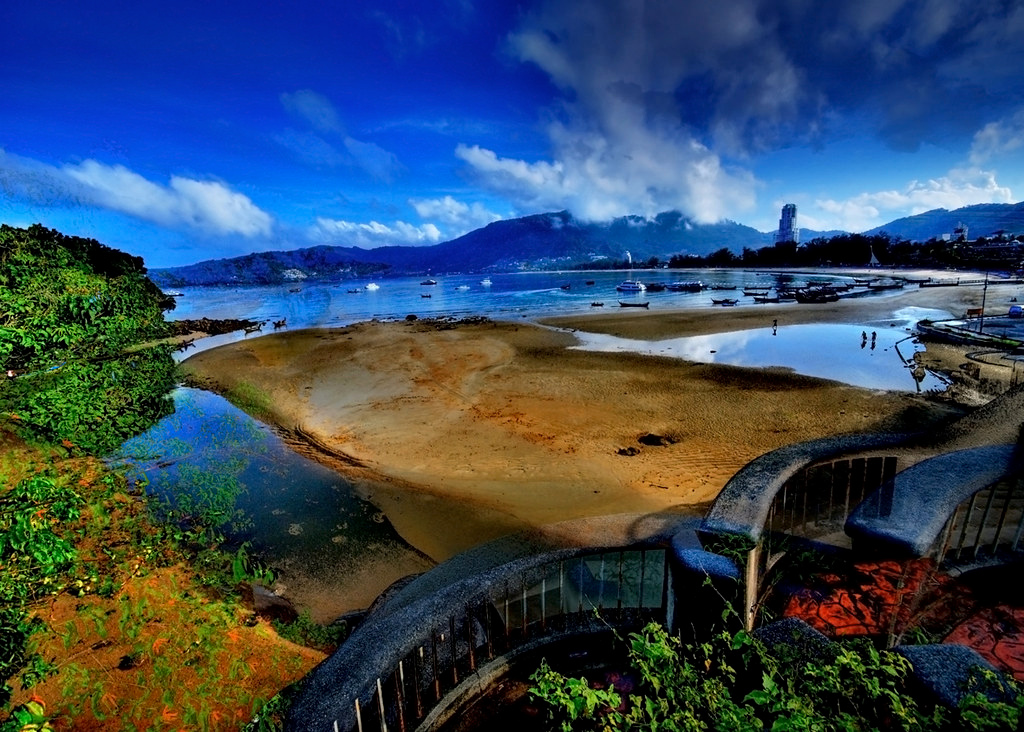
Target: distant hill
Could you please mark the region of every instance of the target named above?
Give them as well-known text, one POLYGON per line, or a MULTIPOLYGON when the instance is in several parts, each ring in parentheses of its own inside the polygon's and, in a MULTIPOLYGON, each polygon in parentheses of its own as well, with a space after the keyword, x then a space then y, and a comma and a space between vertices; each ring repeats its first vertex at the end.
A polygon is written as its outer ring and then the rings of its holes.
POLYGON ((869 235, 885 233, 893 237, 897 236, 913 241, 922 241, 952 233, 954 228, 961 222, 967 226, 969 238, 990 237, 1002 231, 1009 233, 1024 233, 1024 202, 1013 204, 978 204, 953 210, 937 209, 913 216, 898 219, 862 233, 869 235))
POLYGON ((150 270, 149 277, 162 287, 226 284, 269 284, 308 279, 345 279, 386 272, 394 275, 558 268, 608 259, 623 260, 628 250, 636 262, 656 257, 665 261, 675 254, 705 255, 725 247, 740 252, 744 247, 759 248, 770 244, 774 236, 731 221, 698 225, 677 212, 666 212, 650 220, 631 215, 603 223, 581 222, 564 211, 498 221, 449 241, 431 246, 388 246, 369 250, 356 247, 321 246, 285 251, 261 252, 228 259, 210 260, 187 266, 150 270))
MULTIPOLYGON (((725 247, 738 254, 746 247, 756 250, 774 243, 774 232, 765 233, 729 220, 711 224, 698 224, 676 212, 665 212, 650 220, 633 215, 602 223, 582 222, 564 211, 498 221, 449 241, 431 246, 390 246, 373 249, 324 245, 287 251, 260 252, 230 259, 210 260, 187 266, 150 270, 149 277, 163 288, 193 285, 239 284, 274 284, 308 279, 341 280, 386 273, 391 275, 548 269, 623 259, 627 250, 638 263, 656 257, 665 262, 674 255, 706 255, 725 247)), ((970 237, 989 236, 999 231, 1024 232, 1024 202, 1015 204, 982 204, 949 211, 940 209, 897 220, 862 233, 883 233, 911 240, 925 240, 951 232, 960 221, 969 226, 970 237)), ((817 237, 829 237, 845 232, 800 230, 802 243, 817 237)))

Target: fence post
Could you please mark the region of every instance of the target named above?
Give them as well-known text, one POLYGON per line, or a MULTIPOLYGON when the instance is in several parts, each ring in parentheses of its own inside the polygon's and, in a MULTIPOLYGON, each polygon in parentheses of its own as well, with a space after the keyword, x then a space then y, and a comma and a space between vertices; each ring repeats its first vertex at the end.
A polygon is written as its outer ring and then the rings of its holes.
POLYGON ((748 551, 745 582, 744 619, 744 625, 747 631, 752 631, 754 627, 759 585, 759 572, 761 548, 760 540, 748 551))

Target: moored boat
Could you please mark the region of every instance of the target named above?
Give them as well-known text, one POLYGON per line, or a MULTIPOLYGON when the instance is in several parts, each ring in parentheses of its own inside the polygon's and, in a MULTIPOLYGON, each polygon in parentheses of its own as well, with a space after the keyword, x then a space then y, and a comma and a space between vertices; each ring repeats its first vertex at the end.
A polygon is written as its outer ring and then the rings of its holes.
POLYGON ((699 292, 704 288, 703 283, 699 281, 692 281, 690 282, 673 282, 666 285, 666 288, 672 291, 699 292))
POLYGON ((649 308, 650 303, 645 301, 646 302, 635 302, 619 301, 620 308, 621 307, 649 308))
POLYGON ((646 286, 641 282, 634 280, 627 280, 620 283, 616 288, 617 291, 622 292, 643 292, 646 290, 646 286))

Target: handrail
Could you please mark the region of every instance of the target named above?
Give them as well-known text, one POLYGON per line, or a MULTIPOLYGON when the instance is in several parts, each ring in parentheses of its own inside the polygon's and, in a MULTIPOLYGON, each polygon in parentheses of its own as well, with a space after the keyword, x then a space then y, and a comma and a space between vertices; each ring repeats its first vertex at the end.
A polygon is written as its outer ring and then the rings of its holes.
POLYGON ((917 435, 911 433, 878 434, 834 436, 785 446, 758 457, 739 470, 728 482, 719 494, 702 522, 698 531, 704 537, 736 536, 756 543, 761 539, 776 497, 790 479, 809 466, 853 453, 887 449, 904 445, 917 435))
MULTIPOLYGON (((476 653, 483 649, 492 656, 490 624, 495 616, 505 623, 506 638, 529 640, 533 628, 527 588, 539 597, 541 630, 547 620, 578 612, 581 616, 602 603, 614 581, 621 580, 621 552, 640 552, 639 588, 635 594, 638 608, 666 610, 668 581, 665 557, 652 560, 661 564, 660 577, 644 576, 648 566, 645 556, 653 549, 662 549, 657 537, 620 547, 560 549, 518 558, 504 564, 463 577, 380 617, 371 616, 343 645, 308 676, 289 713, 286 729, 332 732, 363 729, 361 715, 370 711, 384 731, 387 717, 397 715, 400 728, 406 725, 402 710, 413 701, 419 719, 440 701, 445 691, 458 684, 461 668, 476 669, 476 653), (559 613, 543 606, 548 593, 543 586, 553 568, 559 568, 559 613), (580 568, 573 582, 582 589, 572 608, 563 608, 562 578, 574 572, 577 560, 580 568), (605 576, 605 557, 620 553, 619 577, 605 576), (432 689, 433 701, 422 706, 418 691, 425 681, 432 689), (583 561, 601 562, 599 572, 584 579, 583 561), (518 588, 511 609, 509 587, 518 588), (658 594, 657 604, 645 601, 654 591, 658 594), (504 607, 494 608, 494 599, 504 597, 504 607), (398 712, 385 707, 397 698, 398 712), (412 688, 416 699, 403 698, 412 688), (518 626, 509 628, 511 618, 518 626)), ((616 608, 608 607, 609 616, 614 617, 616 608)))

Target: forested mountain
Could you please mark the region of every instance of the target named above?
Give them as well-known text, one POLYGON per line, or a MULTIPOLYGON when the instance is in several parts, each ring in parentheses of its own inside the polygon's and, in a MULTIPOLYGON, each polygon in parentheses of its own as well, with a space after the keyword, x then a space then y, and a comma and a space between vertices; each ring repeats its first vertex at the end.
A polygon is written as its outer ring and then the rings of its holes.
MULTIPOLYGON (((696 223, 677 212, 665 212, 650 220, 634 215, 603 223, 584 222, 563 211, 494 222, 455 239, 432 246, 389 246, 373 249, 324 245, 287 251, 260 252, 230 259, 210 260, 183 267, 151 270, 150 277, 162 287, 226 284, 270 284, 307 279, 335 280, 381 274, 390 275, 549 269, 624 260, 628 250, 634 261, 646 261, 653 257, 665 262, 674 256, 704 256, 725 248, 739 254, 745 249, 758 249, 773 244, 774 232, 764 233, 729 220, 707 225, 696 223)), ((960 221, 968 226, 971 236, 990 236, 997 231, 1024 232, 1024 203, 977 205, 951 211, 941 209, 901 219, 865 232, 869 234, 884 232, 894 238, 924 240, 950 233, 960 221)), ((820 232, 801 230, 801 241, 844 233, 835 231, 820 232)))

